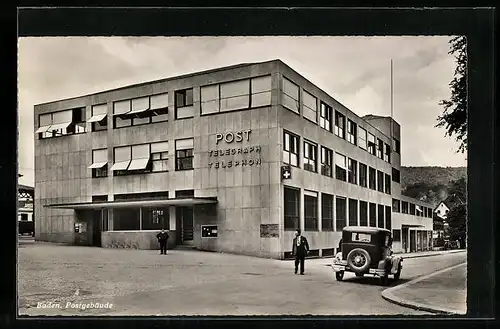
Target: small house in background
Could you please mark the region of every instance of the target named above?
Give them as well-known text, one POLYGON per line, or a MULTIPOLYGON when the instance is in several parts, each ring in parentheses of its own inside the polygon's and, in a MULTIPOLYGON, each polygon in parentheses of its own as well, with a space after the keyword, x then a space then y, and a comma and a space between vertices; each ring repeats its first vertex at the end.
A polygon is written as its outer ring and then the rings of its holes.
POLYGON ((34 235, 34 209, 33 205, 34 201, 34 187, 29 186, 20 184, 18 186, 18 234, 29 234, 34 235))
POLYGON ((444 220, 446 219, 450 208, 445 202, 446 201, 441 201, 434 210, 434 213, 440 218, 444 220))

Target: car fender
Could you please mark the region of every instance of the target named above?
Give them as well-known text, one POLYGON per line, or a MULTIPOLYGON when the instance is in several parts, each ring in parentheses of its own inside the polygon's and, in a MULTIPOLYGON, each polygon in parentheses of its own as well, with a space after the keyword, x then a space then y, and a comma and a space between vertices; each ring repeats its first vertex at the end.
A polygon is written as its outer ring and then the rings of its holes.
POLYGON ((402 267, 403 258, 400 256, 393 256, 391 260, 392 262, 391 274, 392 273, 396 273, 398 271, 398 267, 400 266, 402 267))

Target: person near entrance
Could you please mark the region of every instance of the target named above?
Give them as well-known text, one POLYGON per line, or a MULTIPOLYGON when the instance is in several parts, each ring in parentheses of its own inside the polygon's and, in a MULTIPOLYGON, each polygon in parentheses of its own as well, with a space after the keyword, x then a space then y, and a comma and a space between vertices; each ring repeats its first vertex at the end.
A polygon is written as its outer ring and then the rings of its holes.
POLYGON ((167 252, 167 244, 169 236, 167 232, 163 229, 162 229, 160 233, 156 234, 158 235, 156 236, 160 245, 160 254, 166 254, 167 252))
POLYGON ((295 235, 296 235, 293 240, 292 253, 295 258, 295 274, 297 274, 299 263, 300 265, 300 275, 304 275, 305 258, 309 250, 309 247, 307 239, 301 235, 301 231, 297 228, 295 235))

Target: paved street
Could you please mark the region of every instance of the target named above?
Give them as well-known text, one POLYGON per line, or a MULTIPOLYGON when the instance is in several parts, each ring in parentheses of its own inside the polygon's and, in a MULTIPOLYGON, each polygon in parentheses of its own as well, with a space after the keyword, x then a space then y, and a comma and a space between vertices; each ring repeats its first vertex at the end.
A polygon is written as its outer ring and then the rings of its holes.
MULTIPOLYGON (((170 250, 168 255, 159 255, 157 251, 139 250, 123 250, 87 247, 63 246, 25 242, 19 245, 19 300, 20 314, 37 315, 246 315, 314 314, 319 315, 428 314, 399 306, 384 300, 380 295, 383 288, 374 277, 357 278, 347 272, 344 282, 336 282, 330 268, 326 266, 332 259, 306 260, 306 276, 293 275, 293 262, 224 254, 192 251, 170 250), (80 310, 73 303, 89 303, 114 304, 109 308, 100 308, 80 310), (37 308, 38 302, 49 306, 61 308, 37 308)), ((466 252, 438 256, 409 259, 405 260, 400 283, 466 261, 466 252)))

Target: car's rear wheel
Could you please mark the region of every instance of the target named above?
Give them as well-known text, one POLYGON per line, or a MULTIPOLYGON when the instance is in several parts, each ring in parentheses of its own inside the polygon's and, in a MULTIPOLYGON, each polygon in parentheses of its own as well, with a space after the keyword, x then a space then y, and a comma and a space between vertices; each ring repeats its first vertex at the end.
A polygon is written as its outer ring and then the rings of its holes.
POLYGON ((394 279, 397 280, 401 279, 400 278, 401 272, 402 267, 400 263, 398 266, 397 272, 394 275, 394 279))
POLYGON ((371 258, 369 254, 366 250, 360 248, 356 248, 352 250, 348 253, 347 260, 347 264, 356 274, 365 272, 369 267, 371 262, 371 258))
POLYGON ((341 281, 343 280, 344 272, 345 271, 340 271, 335 273, 336 279, 337 281, 341 281))

